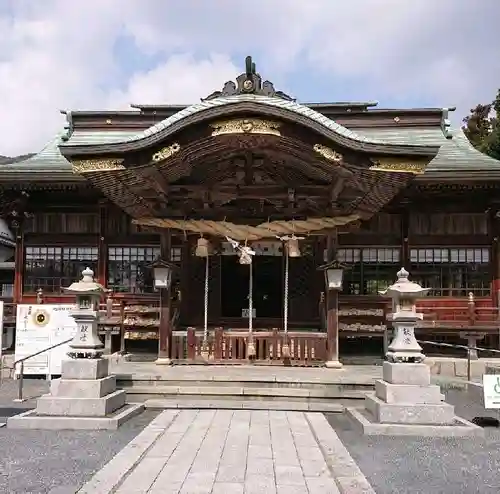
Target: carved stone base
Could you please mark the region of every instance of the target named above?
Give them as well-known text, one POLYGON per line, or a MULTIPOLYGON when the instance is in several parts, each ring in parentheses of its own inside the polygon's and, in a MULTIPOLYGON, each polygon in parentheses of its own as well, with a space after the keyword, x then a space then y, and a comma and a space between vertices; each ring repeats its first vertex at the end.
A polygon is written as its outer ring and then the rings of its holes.
POLYGON ((50 393, 42 396, 38 399, 36 409, 8 420, 7 426, 11 428, 32 428, 65 429, 116 428, 125 420, 140 412, 144 408, 140 405, 126 405, 126 393, 122 390, 116 390, 116 377, 108 375, 108 359, 72 359, 63 361, 61 370, 62 374, 61 379, 52 381, 50 393))
POLYGON ((401 363, 383 362, 383 380, 376 380, 376 392, 366 395, 364 410, 349 409, 348 412, 356 423, 361 426, 365 434, 409 435, 444 436, 476 435, 483 432, 472 424, 456 416, 452 405, 444 402, 444 398, 438 386, 430 384, 430 369, 425 363, 401 363))

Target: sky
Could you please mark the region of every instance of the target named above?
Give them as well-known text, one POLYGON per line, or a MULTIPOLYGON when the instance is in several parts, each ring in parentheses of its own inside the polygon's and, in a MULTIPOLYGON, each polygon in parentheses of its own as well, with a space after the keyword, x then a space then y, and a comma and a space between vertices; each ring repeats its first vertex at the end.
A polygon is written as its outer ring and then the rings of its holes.
POLYGON ((491 103, 500 85, 500 1, 491 0, 254 0, 248 2, 230 0, 0 0, 0 155, 12 156, 40 150, 66 123, 59 110, 125 109, 132 103, 167 104, 195 103, 244 71, 244 57, 251 54, 262 77, 301 102, 378 101, 380 107, 458 107, 452 118, 456 125, 476 103, 491 103))

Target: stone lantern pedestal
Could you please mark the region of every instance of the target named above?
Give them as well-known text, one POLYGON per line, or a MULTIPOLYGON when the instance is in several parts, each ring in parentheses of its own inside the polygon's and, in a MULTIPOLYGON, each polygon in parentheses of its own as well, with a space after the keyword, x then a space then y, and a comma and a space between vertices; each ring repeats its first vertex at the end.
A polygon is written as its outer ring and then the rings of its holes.
POLYGON ((77 303, 71 314, 77 324, 77 331, 70 345, 69 359, 62 361, 61 379, 52 380, 50 393, 42 396, 38 399, 36 409, 7 419, 7 428, 48 429, 54 430, 67 429, 117 429, 122 423, 143 410, 143 405, 126 405, 126 391, 116 389, 116 376, 109 374, 109 360, 102 358, 103 346, 98 335, 99 300, 105 289, 93 280, 93 272, 88 268, 82 272, 83 278, 65 290, 76 295, 77 303))
POLYGON ((424 316, 416 311, 416 302, 419 297, 426 294, 428 290, 408 279, 409 273, 403 268, 398 273, 398 281, 381 294, 392 297, 395 310, 392 316, 392 322, 395 332, 395 337, 388 349, 383 367, 383 379, 375 382, 375 393, 366 396, 364 409, 349 408, 348 413, 355 422, 361 426, 364 434, 375 435, 463 436, 476 435, 483 435, 483 429, 455 415, 453 406, 445 402, 439 386, 431 384, 431 376, 430 369, 424 362, 425 357, 415 337, 414 330, 417 323, 424 316))

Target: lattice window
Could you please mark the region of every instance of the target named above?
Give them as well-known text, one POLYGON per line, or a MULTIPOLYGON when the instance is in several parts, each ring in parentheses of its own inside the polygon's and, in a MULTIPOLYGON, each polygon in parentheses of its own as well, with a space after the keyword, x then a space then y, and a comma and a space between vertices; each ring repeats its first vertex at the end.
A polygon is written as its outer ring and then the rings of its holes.
POLYGON ((154 292, 154 281, 153 270, 150 266, 160 255, 160 247, 148 247, 134 246, 132 247, 110 247, 108 250, 108 287, 115 292, 140 293, 150 293, 154 292))
POLYGON ((344 272, 343 291, 344 294, 358 295, 375 295, 380 291, 385 289, 395 281, 396 273, 400 267, 401 257, 401 253, 400 248, 386 247, 371 247, 369 248, 342 248, 337 250, 337 259, 348 267, 344 272))
POLYGON ((432 289, 431 294, 437 296, 466 296, 470 291, 478 296, 486 296, 490 294, 490 284, 491 280, 490 267, 490 248, 429 248, 410 249, 410 258, 411 262, 410 273, 413 280, 424 286, 432 289))
POLYGON ((171 250, 171 261, 175 263, 177 263, 181 262, 182 258, 182 247, 172 247, 171 250))
POLYGON ((28 246, 25 250, 24 293, 32 293, 41 288, 44 292, 53 293, 59 293, 63 287, 67 287, 72 283, 81 279, 81 273, 87 267, 91 268, 95 274, 97 269, 98 253, 97 247, 84 247, 34 246, 28 246))

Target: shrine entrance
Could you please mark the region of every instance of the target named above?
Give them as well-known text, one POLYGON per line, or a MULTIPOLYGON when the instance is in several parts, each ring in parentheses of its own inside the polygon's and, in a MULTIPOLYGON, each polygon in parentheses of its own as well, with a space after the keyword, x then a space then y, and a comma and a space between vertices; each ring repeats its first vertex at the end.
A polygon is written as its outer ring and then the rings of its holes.
MULTIPOLYGON (((281 242, 257 242, 251 246, 257 252, 252 261, 253 291, 253 317, 263 319, 283 319, 283 285, 284 269, 281 242)), ((239 258, 233 250, 233 255, 221 255, 221 318, 248 318, 249 274, 249 267, 239 263, 239 258)), ((229 253, 225 249, 223 253, 229 253)))
POLYGON ((158 280, 162 308, 158 328, 160 360, 219 362, 252 360, 262 362, 292 361, 301 365, 318 365, 326 361, 338 364, 338 280, 326 281, 324 273, 334 263, 338 234, 348 233, 370 218, 410 183, 414 175, 422 173, 439 150, 436 146, 394 144, 361 136, 333 120, 331 104, 326 115, 299 103, 260 77, 251 58, 247 56, 244 73, 198 103, 172 114, 171 107, 141 107, 141 117, 150 127, 121 140, 80 145, 71 143, 60 146, 61 152, 73 164, 73 170, 83 176, 130 216, 140 228, 160 230, 160 265, 172 267, 171 241, 174 233, 188 241, 179 268, 182 295, 180 318, 183 327, 173 334, 169 277, 158 280), (319 297, 326 290, 334 295, 326 297, 326 333, 309 331, 320 327, 319 297), (325 259, 312 240, 326 235, 330 240, 325 259), (220 244, 230 243, 229 253, 220 244))

